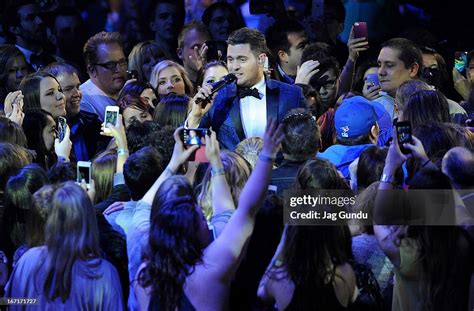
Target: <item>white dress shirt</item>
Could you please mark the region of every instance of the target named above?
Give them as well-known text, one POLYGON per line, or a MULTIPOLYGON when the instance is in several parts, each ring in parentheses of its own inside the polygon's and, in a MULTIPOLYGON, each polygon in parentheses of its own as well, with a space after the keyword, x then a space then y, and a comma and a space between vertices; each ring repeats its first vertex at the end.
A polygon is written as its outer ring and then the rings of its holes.
POLYGON ((260 99, 256 98, 252 96, 248 96, 240 99, 240 104, 241 120, 244 131, 246 138, 253 137, 263 137, 265 131, 267 120, 266 97, 266 85, 265 80, 263 77, 262 80, 252 87, 257 89, 260 95, 260 99))

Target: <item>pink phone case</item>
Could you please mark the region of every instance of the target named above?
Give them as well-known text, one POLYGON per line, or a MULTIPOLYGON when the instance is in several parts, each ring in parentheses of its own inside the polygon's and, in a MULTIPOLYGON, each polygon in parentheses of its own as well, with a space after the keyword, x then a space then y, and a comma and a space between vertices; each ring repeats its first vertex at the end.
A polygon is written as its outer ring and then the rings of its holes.
POLYGON ((365 37, 363 38, 368 38, 367 27, 367 26, 366 22, 356 22, 354 23, 353 32, 353 38, 355 39, 365 37))

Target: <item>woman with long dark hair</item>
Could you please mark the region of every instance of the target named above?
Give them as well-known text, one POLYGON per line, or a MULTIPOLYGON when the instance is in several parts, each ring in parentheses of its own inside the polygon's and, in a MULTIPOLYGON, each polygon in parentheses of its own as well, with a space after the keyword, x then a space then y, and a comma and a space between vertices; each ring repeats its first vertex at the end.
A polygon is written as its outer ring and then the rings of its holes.
MULTIPOLYGON (((276 155, 278 146, 283 138, 283 130, 281 126, 277 130, 276 123, 270 119, 265 133, 263 149, 255 168, 241 194, 238 207, 220 235, 210 243, 210 235, 206 220, 193 195, 181 195, 161 203, 154 200, 152 206, 149 245, 144 262, 138 272, 138 283, 134 290, 141 310, 204 310, 221 310, 227 308, 230 284, 240 256, 252 233, 256 214, 263 202, 271 175, 273 161, 276 155)), ((213 204, 235 208, 225 178, 215 132, 206 137, 206 154, 213 169, 213 204)), ((177 130, 176 135, 178 148, 183 148, 177 130)), ((148 193, 143 200, 149 200, 148 193)))
POLYGON ((86 192, 79 186, 70 181, 56 186, 51 185, 41 188, 39 192, 49 196, 48 204, 52 205, 45 227, 45 245, 29 249, 20 259, 14 270, 6 287, 6 297, 36 297, 41 310, 63 309, 72 310, 84 309, 99 310, 123 310, 123 304, 119 278, 116 269, 108 262, 101 258, 97 225, 94 208, 86 192))
MULTIPOLYGON (((286 226, 280 244, 271 263, 261 281, 258 292, 260 298, 267 301, 274 301, 278 310, 344 310, 357 298, 356 278, 353 270, 349 263, 352 258, 350 230, 347 225, 339 225, 335 226, 286 226)), ((349 188, 334 166, 328 160, 316 158, 308 161, 299 168, 294 189, 301 190, 335 189, 342 190, 348 190, 349 188)), ((321 205, 319 210, 329 212, 338 212, 333 205, 321 205)))

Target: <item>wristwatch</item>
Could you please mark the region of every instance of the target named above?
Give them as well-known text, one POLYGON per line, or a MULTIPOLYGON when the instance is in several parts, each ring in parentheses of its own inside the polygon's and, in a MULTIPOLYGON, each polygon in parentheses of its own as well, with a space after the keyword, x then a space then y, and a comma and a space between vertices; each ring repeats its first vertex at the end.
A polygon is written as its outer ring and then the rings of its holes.
POLYGON ((395 181, 393 175, 387 174, 383 174, 380 180, 380 182, 395 184, 395 181))

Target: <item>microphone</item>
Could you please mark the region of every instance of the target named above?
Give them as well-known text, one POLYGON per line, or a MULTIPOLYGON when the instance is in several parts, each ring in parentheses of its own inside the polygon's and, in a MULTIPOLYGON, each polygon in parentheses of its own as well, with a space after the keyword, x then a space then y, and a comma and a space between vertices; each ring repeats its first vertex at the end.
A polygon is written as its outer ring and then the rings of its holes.
POLYGON ((211 95, 205 99, 201 99, 199 98, 195 100, 196 104, 200 104, 202 108, 205 108, 206 106, 210 101, 213 95, 225 86, 230 84, 236 81, 238 79, 237 78, 234 74, 230 73, 222 78, 222 79, 211 84, 212 88, 211 95))

